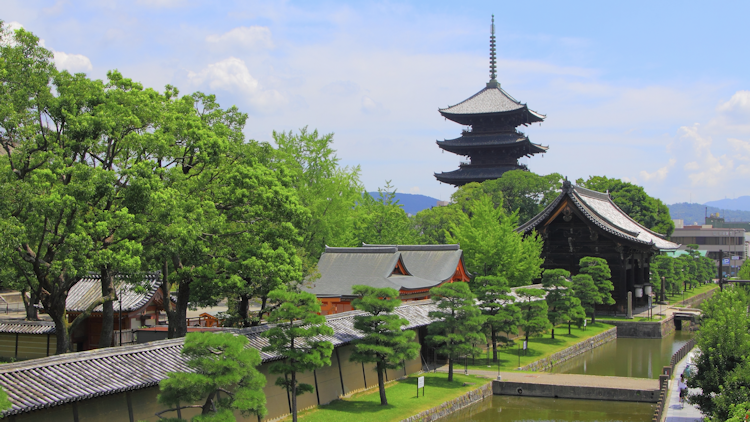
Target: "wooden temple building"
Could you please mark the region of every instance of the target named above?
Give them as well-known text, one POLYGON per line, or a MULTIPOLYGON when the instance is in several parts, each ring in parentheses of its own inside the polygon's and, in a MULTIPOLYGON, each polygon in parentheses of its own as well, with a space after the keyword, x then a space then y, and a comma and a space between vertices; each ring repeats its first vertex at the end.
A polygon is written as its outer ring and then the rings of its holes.
POLYGON ((326 315, 344 312, 352 310, 351 302, 355 297, 352 292, 352 285, 364 285, 380 288, 393 288, 399 291, 401 301, 408 302, 430 298, 429 290, 444 283, 459 281, 464 282, 469 281, 470 276, 464 267, 463 252, 457 244, 443 245, 370 245, 366 244, 361 247, 327 247, 318 264, 319 278, 312 280, 307 284, 306 289, 317 296, 321 303, 322 313, 326 315))
POLYGON ((523 156, 530 157, 535 154, 546 152, 548 148, 532 142, 516 128, 543 121, 546 116, 529 109, 526 104, 521 103, 507 93, 496 79, 496 66, 494 16, 493 17, 490 40, 490 79, 485 88, 462 102, 439 111, 445 118, 471 128, 463 131, 459 138, 437 141, 437 145, 443 150, 470 158, 468 162, 461 163, 458 170, 447 172, 435 173, 435 177, 441 182, 459 186, 472 182, 478 182, 500 178, 506 171, 518 169, 529 170, 525 165, 519 164, 518 159, 523 156))
POLYGON ((639 296, 638 287, 649 282, 649 267, 651 258, 661 250, 676 249, 681 245, 666 240, 663 236, 644 227, 632 219, 614 203, 608 193, 602 193, 575 186, 565 179, 561 194, 539 214, 518 228, 522 233, 530 233, 534 230, 541 235, 544 241, 542 256, 545 261, 543 265, 545 269, 562 268, 574 275, 578 273, 580 259, 587 256, 599 257, 607 260, 612 273, 612 280, 614 287, 612 294, 616 302, 613 309, 619 312, 625 312, 627 308, 627 293, 633 291, 634 305, 644 305, 647 300, 645 295, 639 296))

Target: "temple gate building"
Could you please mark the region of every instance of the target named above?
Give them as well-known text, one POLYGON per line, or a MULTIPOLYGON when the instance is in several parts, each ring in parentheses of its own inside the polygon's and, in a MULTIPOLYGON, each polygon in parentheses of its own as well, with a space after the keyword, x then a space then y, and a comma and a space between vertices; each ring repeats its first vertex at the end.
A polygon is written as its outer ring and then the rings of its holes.
POLYGON ((518 228, 518 231, 529 234, 534 230, 542 236, 544 243, 542 256, 545 260, 543 269, 562 268, 574 275, 578 273, 580 259, 587 256, 603 258, 607 261, 611 270, 614 289, 612 295, 616 302, 614 309, 623 313, 627 308, 627 292, 634 292, 635 305, 643 305, 646 300, 645 294, 639 298, 637 288, 649 282, 649 265, 652 257, 662 250, 676 250, 680 245, 667 240, 663 236, 644 227, 631 218, 614 203, 608 193, 602 193, 575 186, 565 179, 560 195, 539 214, 518 228))
POLYGON ((470 128, 463 131, 459 138, 437 141, 437 145, 445 151, 468 157, 469 161, 461 163, 458 170, 434 174, 440 182, 458 186, 473 182, 478 182, 500 178, 506 171, 519 169, 528 170, 526 166, 518 162, 519 158, 545 152, 548 148, 532 142, 516 128, 543 121, 546 116, 529 109, 526 104, 519 102, 502 89, 496 78, 495 32, 493 15, 490 42, 490 79, 485 88, 462 102, 439 111, 445 118, 470 128))

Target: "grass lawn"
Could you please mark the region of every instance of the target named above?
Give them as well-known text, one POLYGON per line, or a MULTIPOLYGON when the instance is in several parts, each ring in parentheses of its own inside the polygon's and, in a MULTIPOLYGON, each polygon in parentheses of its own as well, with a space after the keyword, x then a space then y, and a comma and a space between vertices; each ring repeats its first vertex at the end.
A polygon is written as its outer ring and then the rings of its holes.
MULTIPOLYGON (((458 397, 491 381, 485 378, 455 374, 453 382, 447 382, 447 374, 441 373, 427 373, 419 375, 415 374, 404 379, 386 385, 386 392, 389 404, 385 406, 380 405, 379 391, 377 388, 356 394, 348 398, 334 401, 327 405, 321 405, 314 409, 307 410, 298 414, 299 420, 304 422, 365 421, 379 422, 396 421, 404 419, 458 397), (420 391, 419 398, 416 397, 418 376, 425 376, 425 395, 420 391), (463 385, 467 383, 472 385, 463 385)), ((290 416, 283 420, 292 420, 290 416)))
MULTIPOLYGON (((549 334, 545 334, 541 337, 530 338, 527 352, 520 350, 520 366, 524 366, 564 349, 613 327, 612 325, 598 323, 589 323, 585 331, 573 325, 569 336, 567 325, 556 327, 554 341, 549 334)), ((521 348, 524 338, 518 338, 514 346, 498 350, 498 359, 500 366, 500 371, 511 371, 519 367, 519 344, 521 348)), ((491 362, 491 349, 490 351, 490 368, 488 368, 486 353, 481 356, 476 356, 475 360, 476 364, 472 364, 472 358, 467 359, 469 369, 497 370, 497 365, 491 362)), ((454 371, 463 372, 464 366, 462 358, 454 367, 454 371)))
MULTIPOLYGON (((686 291, 684 297, 685 300, 689 299, 699 294, 704 293, 710 290, 719 288, 719 285, 711 283, 712 284, 705 284, 691 290, 686 291)), ((677 305, 683 301, 683 295, 679 294, 675 295, 667 294, 667 300, 671 303, 677 305)))

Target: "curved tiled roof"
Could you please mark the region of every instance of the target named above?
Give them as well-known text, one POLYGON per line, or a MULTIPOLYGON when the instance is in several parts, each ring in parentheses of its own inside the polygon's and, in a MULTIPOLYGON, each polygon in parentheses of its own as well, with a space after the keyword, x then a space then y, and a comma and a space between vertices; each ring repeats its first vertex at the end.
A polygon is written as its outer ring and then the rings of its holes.
POLYGON ((435 173, 434 175, 439 181, 447 183, 460 182, 468 183, 469 182, 479 180, 487 180, 500 178, 505 172, 513 170, 525 169, 525 166, 504 165, 502 166, 484 167, 474 166, 468 165, 453 171, 447 172, 435 173))
POLYGON ((529 153, 533 154, 546 152, 549 148, 541 145, 533 143, 525 136, 517 132, 515 133, 506 133, 467 135, 462 136, 458 138, 441 141, 435 141, 440 148, 453 152, 474 148, 482 148, 490 146, 495 146, 514 147, 523 144, 527 144, 529 149, 529 153))
MULTIPOLYGON (((145 285, 145 291, 141 292, 137 291, 135 284, 130 283, 120 277, 115 277, 115 290, 117 294, 122 296, 122 310, 128 312, 136 311, 147 304, 153 297, 160 286, 161 281, 159 273, 151 273, 143 276, 143 280, 145 285)), ((82 312, 86 310, 88 306, 97 300, 101 297, 101 278, 99 274, 91 274, 79 280, 69 291, 66 301, 66 310, 70 312, 82 312)), ((119 309, 120 305, 119 300, 115 300, 113 303, 115 309, 119 309)), ((93 312, 102 312, 103 307, 100 305, 95 308, 93 312)))
POLYGON ((653 246, 658 249, 677 249, 679 245, 665 239, 661 235, 646 228, 634 220, 623 211, 613 202, 608 194, 570 185, 567 181, 568 186, 564 186, 563 191, 556 199, 539 214, 519 227, 518 231, 527 232, 533 229, 551 214, 563 198, 568 197, 586 217, 601 229, 618 237, 634 242, 653 246))
MULTIPOLYGON (((423 279, 443 282, 449 280, 455 273, 457 267, 463 258, 463 254, 458 244, 448 244, 446 245, 401 245, 395 246, 401 254, 404 264, 408 272, 414 276, 423 279)), ((375 245, 365 244, 366 247, 381 246, 391 246, 389 245, 375 245)))
POLYGON ((45 321, 0 321, 0 333, 36 334, 55 334, 55 325, 53 322, 45 321))
MULTIPOLYGON (((184 337, 136 345, 100 349, 0 365, 0 385, 7 393, 12 405, 10 409, 4 412, 5 416, 23 413, 96 397, 155 386, 171 372, 191 371, 181 353, 184 337)), ((360 310, 326 316, 327 324, 335 333, 330 336, 319 336, 319 340, 329 340, 336 346, 341 346, 361 337, 361 333, 353 327, 354 316, 364 314, 360 310)), ((396 309, 394 313, 406 319, 408 323, 405 329, 428 325, 431 321, 427 313, 436 309, 431 300, 417 302, 411 302, 396 309)), ((263 326, 254 328, 225 330, 247 336, 250 347, 260 350, 269 343, 261 334, 272 326, 263 326)), ((276 355, 260 352, 262 361, 266 362, 278 359, 276 355)))
MULTIPOLYGON (((521 103, 511 96, 499 86, 486 87, 467 99, 455 105, 444 108, 439 110, 441 114, 475 114, 496 113, 514 111, 526 108, 526 105, 521 103)), ((528 110, 540 119, 544 119, 547 116, 528 110)))

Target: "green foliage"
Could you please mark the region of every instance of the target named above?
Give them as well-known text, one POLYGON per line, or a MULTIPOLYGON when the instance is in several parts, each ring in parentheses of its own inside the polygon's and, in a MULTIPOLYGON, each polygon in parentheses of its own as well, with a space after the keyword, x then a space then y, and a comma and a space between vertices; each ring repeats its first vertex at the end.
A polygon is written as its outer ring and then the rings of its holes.
MULTIPOLYGON (((4 389, 0 388, 0 412, 2 412, 6 410, 9 410, 12 406, 12 404, 8 397, 8 396, 4 389)), ((0 413, 0 418, 1 418, 5 417, 1 414, 0 413)))
POLYGON ((602 298, 591 276, 587 274, 580 273, 571 278, 574 295, 580 300, 582 306, 586 312, 592 315, 595 315, 595 305, 602 303, 602 298))
POLYGON ((571 276, 567 270, 561 269, 546 269, 542 276, 542 283, 547 294, 545 299, 548 305, 548 309, 547 313, 549 321, 552 326, 552 338, 554 338, 554 327, 559 324, 567 322, 569 324, 575 321, 576 325, 581 325, 585 316, 584 309, 581 305, 580 299, 575 296, 573 289, 573 284, 567 279, 571 276))
POLYGON ((418 243, 418 237, 411 220, 395 198, 395 190, 387 180, 385 188, 378 188, 379 198, 375 199, 369 193, 364 192, 355 209, 353 235, 354 245, 371 244, 413 244, 418 243))
POLYGON ((613 305, 615 301, 611 294, 614 289, 611 279, 611 271, 607 262, 605 259, 596 257, 584 257, 579 262, 579 273, 590 276, 596 288, 596 292, 587 293, 582 290, 578 294, 582 301, 584 296, 588 299, 595 299, 595 302, 587 302, 591 304, 592 322, 595 322, 595 304, 602 304, 613 305))
POLYGON ((697 346, 701 352, 695 360, 697 373, 688 380, 688 386, 702 388, 702 393, 690 397, 690 401, 698 406, 702 413, 716 420, 724 420, 729 417, 730 405, 748 401, 747 389, 750 385, 750 369, 745 363, 750 353, 750 318, 747 313, 748 303, 747 296, 741 288, 728 288, 721 292, 717 292, 703 304, 703 315, 701 328, 698 333, 697 346))
POLYGON ((415 230, 419 236, 419 243, 426 244, 448 244, 447 231, 452 225, 459 225, 463 211, 455 204, 451 204, 447 206, 438 206, 418 212, 414 219, 415 230))
POLYGON ((745 402, 736 404, 729 405, 730 413, 729 411, 730 417, 725 422, 744 422, 750 419, 750 401, 745 402))
POLYGON ((521 316, 520 309, 515 305, 513 296, 509 295, 510 291, 507 280, 502 277, 494 276, 481 276, 475 278, 472 282, 472 286, 477 298, 478 304, 486 318, 484 326, 486 331, 490 332, 490 337, 493 348, 493 361, 497 361, 497 344, 498 340, 506 344, 510 343, 510 333, 516 334, 518 331, 518 326, 521 316), (506 333, 503 337, 498 336, 498 333, 506 333))
POLYGON ((275 290, 269 293, 269 300, 278 303, 278 307, 269 313, 268 322, 275 325, 266 331, 262 335, 268 339, 270 345, 263 348, 263 352, 270 352, 280 356, 283 360, 272 363, 269 368, 269 373, 285 375, 276 379, 275 384, 290 392, 293 418, 296 422, 297 414, 296 397, 306 392, 314 392, 313 385, 298 382, 296 374, 320 368, 325 365, 331 365, 330 358, 334 345, 328 341, 316 340, 315 337, 321 335, 333 335, 333 330, 325 324, 326 318, 320 314, 320 303, 313 294, 305 292, 298 293, 281 290, 275 290))
POLYGON ((297 135, 292 132, 273 132, 273 138, 278 147, 278 158, 270 160, 282 163, 294 173, 294 185, 299 195, 301 204, 310 210, 311 217, 304 225, 300 226, 300 232, 303 237, 302 245, 309 267, 313 267, 324 250, 325 245, 346 246, 353 246, 355 241, 350 236, 354 224, 353 214, 355 205, 360 199, 364 188, 360 180, 360 167, 341 167, 333 147, 333 133, 320 136, 317 130, 310 132, 304 126, 297 135))
POLYGON ((377 288, 361 285, 352 286, 353 295, 359 296, 351 302, 353 308, 368 313, 368 315, 358 315, 354 317, 354 328, 360 330, 365 336, 356 341, 350 360, 365 363, 375 362, 378 376, 381 401, 381 405, 387 405, 384 378, 385 370, 401 368, 405 361, 418 357, 420 345, 412 341, 415 336, 415 332, 411 330, 402 331, 402 327, 407 326, 409 321, 392 313, 400 303, 398 290, 387 288, 377 288))
POLYGON ((467 268, 470 273, 486 275, 497 275, 505 278, 511 287, 527 285, 540 275, 543 259, 541 255, 543 243, 541 238, 534 233, 526 237, 516 231, 518 224, 518 213, 506 214, 501 207, 495 208, 488 196, 483 196, 469 204, 471 214, 461 216, 459 224, 453 224, 447 238, 450 243, 459 243, 464 251, 464 257, 467 268))
POLYGON ((188 333, 181 354, 187 358, 187 366, 194 372, 173 372, 160 382, 160 393, 157 397, 158 402, 164 405, 175 407, 167 411, 195 407, 202 408, 201 415, 194 417, 193 421, 207 422, 212 421, 235 421, 232 411, 239 410, 243 416, 256 415, 261 418, 267 414, 265 397, 263 390, 267 379, 256 368, 261 362, 260 354, 255 348, 247 347, 248 341, 246 337, 228 333, 188 333), (184 403, 204 402, 200 405, 184 405, 184 403))
POLYGON ((503 174, 501 178, 478 183, 474 182, 460 187, 452 196, 452 201, 468 213, 470 203, 484 196, 489 196, 496 207, 502 207, 507 214, 517 213, 520 222, 526 222, 540 212, 559 195, 559 188, 562 177, 559 173, 554 173, 544 176, 521 170, 512 170, 503 174))
POLYGON ((530 288, 519 288, 514 291, 522 300, 520 306, 522 310, 522 316, 520 324, 521 329, 525 332, 525 339, 528 343, 529 338, 539 335, 553 328, 548 318, 548 307, 547 303, 543 298, 546 292, 542 289, 530 288))
POLYGON ((750 259, 746 259, 743 263, 739 271, 738 272, 738 277, 743 280, 747 280, 750 279, 750 259))
POLYGON ((668 207, 659 200, 648 195, 642 187, 617 179, 600 176, 590 176, 587 180, 581 179, 576 180, 576 185, 600 192, 609 192, 614 203, 633 219, 645 227, 669 237, 674 230, 674 224, 671 219, 668 207))
POLYGON ((430 290, 433 299, 436 303, 437 310, 429 312, 428 316, 434 320, 428 327, 427 341, 434 345, 439 353, 449 357, 449 381, 453 381, 453 370, 454 360, 463 355, 469 355, 480 352, 475 344, 483 342, 485 338, 481 331, 485 319, 475 302, 475 298, 466 282, 454 282, 435 287, 430 290))

